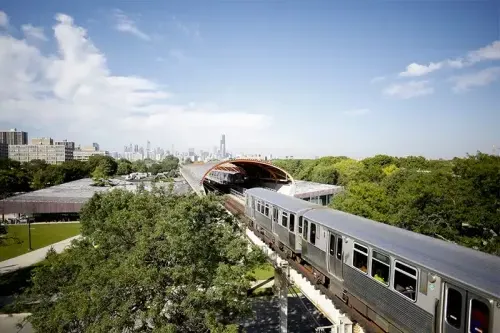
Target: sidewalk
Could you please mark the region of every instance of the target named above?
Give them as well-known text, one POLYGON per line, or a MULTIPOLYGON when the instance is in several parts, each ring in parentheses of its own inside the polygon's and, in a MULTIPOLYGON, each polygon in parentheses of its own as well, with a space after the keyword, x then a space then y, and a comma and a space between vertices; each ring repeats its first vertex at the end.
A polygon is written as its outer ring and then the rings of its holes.
POLYGON ((82 236, 78 235, 73 237, 72 237, 56 243, 47 246, 27 253, 4 261, 0 262, 0 274, 2 274, 33 265, 44 260, 47 252, 52 246, 56 252, 59 253, 69 246, 72 240, 77 239, 82 236))

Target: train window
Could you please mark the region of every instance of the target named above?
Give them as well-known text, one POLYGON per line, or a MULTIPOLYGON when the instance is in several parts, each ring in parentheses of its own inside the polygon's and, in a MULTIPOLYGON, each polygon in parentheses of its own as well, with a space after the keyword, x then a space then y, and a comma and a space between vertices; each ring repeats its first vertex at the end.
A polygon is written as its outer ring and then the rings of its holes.
POLYGON ((390 268, 390 258, 383 254, 373 251, 372 253, 372 257, 371 274, 374 279, 389 286, 390 268))
POLYGON ((308 220, 304 219, 304 234, 303 232, 304 239, 306 239, 307 241, 308 235, 308 220))
POLYGON ((268 217, 270 217, 269 212, 269 205, 267 204, 265 204, 265 215, 268 217))
POLYGON ((353 266, 357 268, 366 274, 368 270, 368 250, 366 247, 359 244, 354 243, 353 264, 353 266))
POLYGON ((416 300, 417 276, 417 270, 414 268, 400 262, 396 262, 395 266, 394 281, 394 289, 399 292, 403 295, 414 301, 416 300))
POLYGON ((447 288, 446 309, 446 321, 452 326, 458 329, 462 328, 461 327, 462 318, 462 294, 458 291, 452 288, 447 288))
POLYGON ((263 201, 261 204, 261 213, 264 214, 265 212, 265 206, 263 201))
POLYGON ((342 247, 343 241, 341 236, 338 236, 337 239, 337 251, 336 255, 338 260, 341 260, 342 258, 342 247))
POLYGON ((278 223, 278 219, 279 213, 278 209, 275 206, 273 209, 273 222, 278 223))
POLYGON ((260 211, 261 209, 261 205, 260 201, 257 201, 257 211, 261 212, 260 211))
POLYGON ((282 223, 283 227, 285 227, 286 228, 288 224, 288 213, 284 212, 282 212, 282 223))
POLYGON ((330 237, 330 241, 329 254, 332 256, 336 255, 335 254, 335 236, 331 234, 330 237))
POLYGON ((470 305, 470 312, 469 333, 488 333, 489 329, 490 313, 489 308, 486 304, 481 301, 476 299, 472 299, 470 305))
POLYGON ((294 228, 295 224, 294 226, 295 215, 294 214, 290 214, 289 229, 289 230, 293 232, 295 231, 294 228))
POLYGON ((298 228, 298 233, 301 234, 302 234, 303 230, 303 218, 301 217, 299 217, 298 228))
POLYGON ((310 236, 310 243, 315 244, 316 236, 316 224, 312 223, 310 225, 311 229, 310 236))

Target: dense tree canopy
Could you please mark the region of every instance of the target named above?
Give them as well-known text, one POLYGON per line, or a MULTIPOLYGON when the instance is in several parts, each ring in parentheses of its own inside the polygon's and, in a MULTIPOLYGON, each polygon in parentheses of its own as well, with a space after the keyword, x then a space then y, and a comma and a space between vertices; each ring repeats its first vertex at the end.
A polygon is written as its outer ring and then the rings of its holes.
POLYGON ((331 205, 334 208, 429 235, 500 255, 500 240, 498 236, 500 232, 500 157, 479 153, 475 155, 449 160, 430 160, 420 156, 412 156, 401 158, 384 155, 378 155, 359 161, 342 157, 331 157, 314 160, 280 160, 274 162, 293 174, 297 179, 301 179, 345 186, 344 193, 335 197, 331 205))
POLYGON ((155 188, 152 193, 144 191, 133 193, 117 190, 95 196, 84 207, 81 217, 83 240, 78 241, 71 249, 59 255, 52 254, 45 263, 35 270, 30 296, 40 301, 35 307, 29 320, 38 332, 52 332, 237 332, 236 320, 251 311, 246 295, 251 279, 248 273, 263 262, 263 254, 256 247, 249 251, 248 244, 234 219, 226 213, 216 197, 174 196, 155 188))

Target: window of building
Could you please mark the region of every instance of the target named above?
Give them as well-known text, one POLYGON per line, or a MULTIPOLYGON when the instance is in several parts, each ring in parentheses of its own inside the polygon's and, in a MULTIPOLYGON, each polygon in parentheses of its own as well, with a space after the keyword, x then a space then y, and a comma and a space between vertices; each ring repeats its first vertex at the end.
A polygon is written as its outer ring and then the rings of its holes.
POLYGON ((265 215, 268 217, 270 217, 269 212, 269 205, 267 204, 265 204, 265 215))
POLYGON ((330 243, 329 254, 332 256, 336 255, 335 254, 335 237, 332 233, 330 236, 330 243))
POLYGON ((304 219, 304 234, 303 232, 304 239, 306 239, 307 241, 308 235, 308 220, 304 219))
POLYGON ((356 243, 354 243, 353 264, 353 266, 357 268, 366 274, 368 270, 368 251, 367 247, 361 245, 356 243))
POLYGON ((481 333, 489 333, 489 329, 490 315, 489 307, 483 302, 476 299, 471 299, 470 313, 469 332, 476 333, 476 332, 481 333))
POLYGON ((289 230, 293 232, 295 231, 294 226, 295 228, 295 216, 294 214, 290 214, 289 225, 289 230))
POLYGON ((462 328, 461 327, 462 318, 462 294, 458 291, 452 288, 447 288, 446 307, 446 321, 452 326, 458 329, 462 328))
POLYGON ((298 233, 302 235, 303 229, 303 218, 301 217, 299 217, 298 228, 298 233))
POLYGON ((337 239, 337 251, 336 255, 338 260, 341 260, 342 258, 342 249, 343 241, 341 236, 338 236, 337 239))
POLYGON ((284 225, 282 226, 286 228, 288 224, 288 213, 284 212, 282 212, 282 223, 280 224, 284 225))
POLYGON ((389 286, 390 270, 390 258, 387 256, 376 251, 372 251, 372 257, 371 274, 374 279, 389 286))
POLYGON ((314 245, 315 244, 316 236, 316 225, 315 223, 311 223, 310 226, 311 230, 310 235, 310 243, 314 245))
POLYGON ((416 300, 417 276, 417 270, 414 268, 401 262, 396 262, 395 266, 394 281, 394 289, 399 292, 403 295, 410 299, 414 301, 416 300))

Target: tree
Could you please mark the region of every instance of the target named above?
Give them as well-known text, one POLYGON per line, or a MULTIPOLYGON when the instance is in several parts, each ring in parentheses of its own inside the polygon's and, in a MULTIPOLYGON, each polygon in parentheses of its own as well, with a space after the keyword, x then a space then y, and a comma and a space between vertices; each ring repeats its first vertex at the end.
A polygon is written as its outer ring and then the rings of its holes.
POLYGON ((364 168, 364 164, 358 161, 351 159, 344 159, 334 164, 335 169, 337 169, 339 176, 338 183, 341 185, 348 185, 351 181, 356 180, 361 181, 360 176, 364 168))
POLYGON ((337 184, 338 179, 339 175, 337 170, 334 165, 321 165, 321 164, 316 166, 313 170, 311 174, 310 180, 316 182, 326 184, 337 184))
POLYGON ((233 217, 227 214, 218 198, 211 196, 204 197, 190 196, 174 196, 156 188, 154 194, 146 191, 135 193, 119 190, 95 195, 83 208, 81 218, 83 239, 76 242, 72 248, 59 255, 52 255, 39 267, 35 269, 30 297, 37 300, 29 320, 37 332, 109 332, 139 331, 146 332, 236 332, 235 321, 251 311, 246 294, 251 279, 248 273, 264 261, 262 252, 255 247, 249 251, 247 242, 233 217))
POLYGON ((117 172, 115 172, 119 175, 127 175, 133 172, 132 163, 129 161, 125 159, 120 159, 118 162, 117 168, 117 172))
POLYGON ((89 157, 89 169, 90 173, 93 173, 96 168, 101 164, 104 171, 107 176, 115 175, 117 170, 117 162, 111 157, 109 156, 95 155, 89 157))

